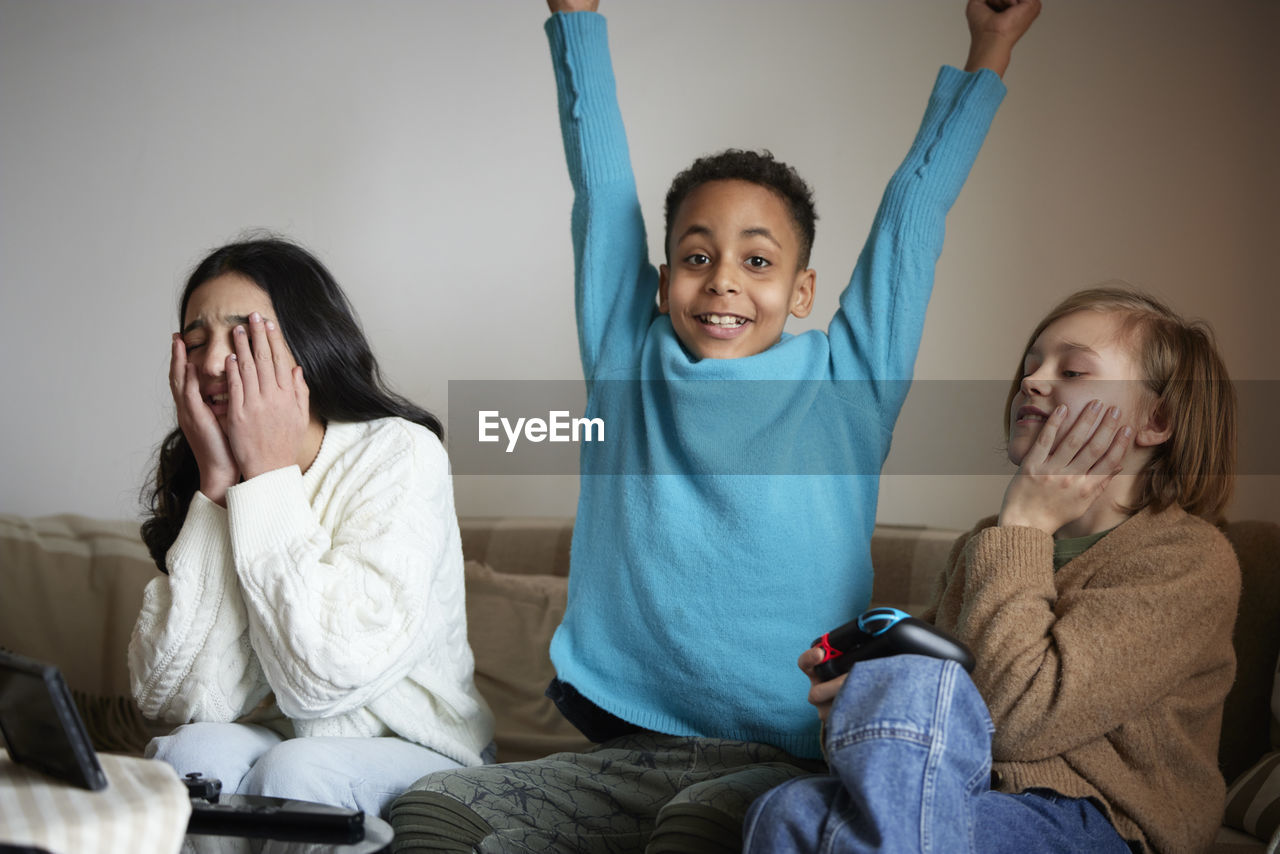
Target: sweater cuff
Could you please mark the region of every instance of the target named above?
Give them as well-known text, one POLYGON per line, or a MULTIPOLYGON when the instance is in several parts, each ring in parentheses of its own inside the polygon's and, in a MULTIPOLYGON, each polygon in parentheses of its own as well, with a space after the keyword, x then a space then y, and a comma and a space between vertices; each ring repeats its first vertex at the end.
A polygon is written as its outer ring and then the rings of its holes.
POLYGON ((898 221, 926 234, 939 227, 936 217, 950 210, 968 177, 1006 90, 1000 77, 988 69, 967 73, 951 66, 943 66, 938 73, 923 120, 907 156, 887 189, 877 221, 898 221))
POLYGON ((279 550, 280 545, 308 535, 317 524, 303 488, 301 471, 296 464, 256 476, 230 488, 226 497, 231 540, 239 566, 247 565, 263 552, 279 550))
POLYGON ((952 66, 944 66, 939 70, 930 100, 931 127, 926 124, 921 141, 925 145, 923 166, 927 168, 942 168, 948 171, 961 170, 966 175, 975 160, 1007 91, 999 75, 988 69, 966 72, 952 66), (946 146, 940 144, 944 135, 956 141, 946 146))
POLYGON ((950 88, 960 89, 966 87, 972 87, 979 93, 985 93, 985 97, 994 98, 992 109, 999 105, 1008 89, 999 75, 990 69, 983 68, 973 72, 964 71, 957 67, 949 65, 943 65, 939 73, 939 82, 950 88))
POLYGON ((979 589, 987 587, 994 580, 1009 581, 1024 577, 1040 576, 1047 568, 1051 573, 1053 564, 1054 542, 1052 536, 1036 528, 1017 526, 1000 527, 994 526, 982 530, 972 537, 965 548, 968 553, 965 587, 965 599, 971 601, 979 589))
MULTIPOLYGON (((985 129, 1001 104, 1008 90, 999 75, 989 69, 967 72, 953 66, 942 66, 938 73, 932 98, 937 101, 951 104, 951 111, 963 104, 966 112, 985 115, 985 119, 975 117, 972 121, 981 124, 985 136, 985 129)), ((950 111, 944 111, 944 116, 950 111)))
POLYGON ((166 566, 171 573, 183 566, 192 565, 199 569, 220 566, 229 559, 230 551, 227 511, 197 490, 194 494, 183 524, 176 539, 166 555, 166 566))

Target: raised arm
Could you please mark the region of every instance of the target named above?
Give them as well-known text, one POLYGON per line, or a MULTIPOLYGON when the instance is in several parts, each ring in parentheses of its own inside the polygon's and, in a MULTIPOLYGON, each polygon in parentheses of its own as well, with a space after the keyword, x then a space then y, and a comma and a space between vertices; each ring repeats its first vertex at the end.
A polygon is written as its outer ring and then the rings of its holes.
POLYGON ((939 74, 920 127, 908 154, 889 182, 849 284, 841 297, 840 307, 830 327, 833 371, 838 379, 891 381, 879 388, 886 428, 891 428, 905 395, 913 368, 945 232, 945 218, 965 182, 1005 91, 999 75, 1005 70, 1013 47, 1039 11, 1039 0, 1005 3, 970 0, 967 9, 971 39, 966 73, 946 66, 939 74))
POLYGON ((588 0, 548 0, 553 14, 545 27, 551 49, 565 153, 574 194, 571 226, 575 260, 575 300, 580 352, 586 377, 631 365, 656 311, 657 271, 648 263, 646 238, 610 61, 605 20, 593 12, 599 3, 588 0))

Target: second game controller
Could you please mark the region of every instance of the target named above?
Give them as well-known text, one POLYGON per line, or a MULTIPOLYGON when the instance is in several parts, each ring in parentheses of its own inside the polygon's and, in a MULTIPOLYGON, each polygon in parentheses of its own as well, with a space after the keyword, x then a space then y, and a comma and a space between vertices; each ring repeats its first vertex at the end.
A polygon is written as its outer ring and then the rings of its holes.
POLYGON ((814 641, 812 645, 824 650, 824 659, 815 668, 815 674, 825 682, 847 672, 859 661, 901 654, 916 654, 957 661, 970 673, 976 660, 967 646, 947 633, 896 608, 881 607, 868 610, 856 619, 829 632, 814 641))

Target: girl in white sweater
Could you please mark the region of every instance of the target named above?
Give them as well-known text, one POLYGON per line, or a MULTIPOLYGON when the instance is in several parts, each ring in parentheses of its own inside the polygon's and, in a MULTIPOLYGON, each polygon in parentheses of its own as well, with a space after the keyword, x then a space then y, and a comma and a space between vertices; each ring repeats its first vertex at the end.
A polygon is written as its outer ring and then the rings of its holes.
POLYGON ((473 660, 466 633, 462 554, 440 421, 383 387, 374 357, 340 287, 319 261, 296 245, 274 238, 222 246, 196 267, 182 294, 169 374, 179 425, 162 443, 143 537, 163 574, 149 583, 129 649, 134 696, 145 715, 185 725, 149 744, 147 754, 223 782, 224 791, 313 800, 381 814, 397 794, 427 772, 481 763, 492 736, 492 716, 473 684, 473 660))

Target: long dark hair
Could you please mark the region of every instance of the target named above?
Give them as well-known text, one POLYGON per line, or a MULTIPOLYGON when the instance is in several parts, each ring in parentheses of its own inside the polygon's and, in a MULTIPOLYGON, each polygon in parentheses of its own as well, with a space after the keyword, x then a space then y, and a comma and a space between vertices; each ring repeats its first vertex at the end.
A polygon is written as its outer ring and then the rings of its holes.
MULTIPOLYGON (((191 294, 201 285, 224 274, 238 274, 257 284, 270 298, 279 327, 307 383, 312 414, 325 421, 356 422, 396 416, 418 423, 443 440, 443 426, 437 417, 386 388, 374 356, 350 304, 331 273, 310 253, 288 240, 272 237, 235 242, 212 251, 191 273, 180 298, 178 316, 180 329, 191 294)), ((152 482, 142 498, 149 514, 141 526, 142 537, 161 572, 166 572, 165 555, 177 537, 199 484, 199 472, 194 455, 181 430, 176 428, 161 441, 152 482)))

